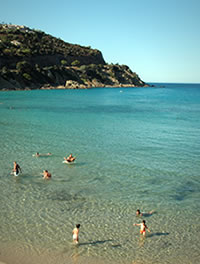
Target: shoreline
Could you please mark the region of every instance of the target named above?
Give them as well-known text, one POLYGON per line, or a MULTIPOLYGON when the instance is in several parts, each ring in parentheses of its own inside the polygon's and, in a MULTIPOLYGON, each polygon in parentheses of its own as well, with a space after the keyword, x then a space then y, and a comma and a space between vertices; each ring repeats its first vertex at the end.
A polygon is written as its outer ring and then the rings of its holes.
POLYGON ((103 85, 93 86, 81 87, 83 86, 75 87, 67 87, 63 85, 54 86, 46 85, 39 88, 34 88, 28 87, 21 89, 23 88, 4 88, 0 89, 0 92, 15 91, 24 91, 41 90, 86 90, 96 88, 145 88, 152 87, 154 86, 150 85, 147 84, 143 86, 138 86, 131 84, 121 84, 119 85, 103 85))
MULTIPOLYGON (((10 248, 9 245, 5 252, 1 252, 0 260, 0 264, 18 264, 16 263, 24 264, 28 264, 26 263, 33 264, 37 263, 40 264, 44 263, 49 264, 58 264, 56 263, 63 264, 67 263, 70 264, 83 264, 81 263, 94 264, 129 264, 133 262, 126 259, 125 262, 119 259, 118 260, 114 259, 108 259, 104 256, 94 256, 90 255, 86 256, 87 255, 82 255, 82 253, 79 248, 80 247, 74 246, 74 248, 69 251, 64 248, 58 251, 53 250, 45 249, 42 253, 38 254, 37 253, 32 251, 28 252, 23 250, 18 246, 12 245, 15 247, 10 248)), ((134 263, 136 264, 137 260, 134 263)))

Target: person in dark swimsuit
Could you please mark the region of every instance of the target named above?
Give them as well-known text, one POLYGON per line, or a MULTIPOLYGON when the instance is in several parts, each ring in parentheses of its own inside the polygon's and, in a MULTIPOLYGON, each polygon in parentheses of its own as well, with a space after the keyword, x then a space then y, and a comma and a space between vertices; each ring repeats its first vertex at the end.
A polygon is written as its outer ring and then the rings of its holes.
POLYGON ((43 173, 43 179, 50 179, 51 177, 51 173, 48 172, 48 170, 44 170, 43 173))
POLYGON ((73 154, 71 154, 66 158, 65 156, 64 159, 65 161, 70 162, 74 162, 76 158, 71 155, 73 154))
POLYGON ((13 171, 15 175, 18 175, 20 171, 21 173, 22 171, 20 167, 19 164, 18 165, 16 161, 13 162, 14 166, 13 171))

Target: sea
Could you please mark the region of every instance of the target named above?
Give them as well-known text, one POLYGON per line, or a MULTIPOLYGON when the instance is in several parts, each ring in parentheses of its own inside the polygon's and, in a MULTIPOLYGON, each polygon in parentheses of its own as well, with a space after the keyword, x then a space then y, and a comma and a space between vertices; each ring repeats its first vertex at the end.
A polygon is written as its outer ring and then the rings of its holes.
POLYGON ((137 88, 97 88, 81 90, 54 90, 0 91, 0 261, 9 264, 88 264, 200 264, 200 98, 200 84, 155 83, 153 87, 137 88), (72 231, 76 224, 80 224, 79 245, 74 244, 72 240, 72 231), (146 231, 146 237, 140 236, 140 226, 133 226, 142 222, 144 219, 151 232, 146 231), (22 172, 17 177, 12 174, 14 160, 20 165, 22 172), (64 164, 63 159, 71 153, 77 158, 74 164, 64 164), (52 175, 51 180, 44 180, 42 176, 43 170, 48 170, 52 175), (53 155, 36 157, 35 152, 42 154, 50 153, 53 155), (143 216, 136 216, 136 209, 143 211, 143 216))

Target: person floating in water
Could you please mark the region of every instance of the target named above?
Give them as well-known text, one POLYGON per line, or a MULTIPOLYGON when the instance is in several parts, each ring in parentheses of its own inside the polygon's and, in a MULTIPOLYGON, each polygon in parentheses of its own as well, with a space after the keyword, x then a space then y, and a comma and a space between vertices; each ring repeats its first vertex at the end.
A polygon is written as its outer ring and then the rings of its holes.
POLYGON ((14 175, 17 176, 20 174, 18 173, 23 171, 21 169, 19 165, 19 163, 18 165, 16 161, 14 161, 13 164, 14 165, 13 170, 14 175))
POLYGON ((74 162, 76 158, 77 157, 73 157, 71 153, 67 158, 65 156, 64 159, 65 161, 70 162, 74 162))
POLYGON ((145 213, 143 211, 143 213, 138 209, 137 208, 136 215, 137 216, 142 216, 146 217, 150 216, 154 213, 156 212, 153 210, 149 212, 145 213))
POLYGON ((135 226, 140 226, 140 234, 144 236, 146 235, 146 230, 149 232, 151 232, 147 226, 145 220, 143 220, 142 223, 138 224, 132 224, 135 226))
POLYGON ((48 170, 44 170, 43 173, 43 179, 50 179, 51 177, 51 173, 48 172, 48 170))
POLYGON ((77 224, 75 228, 74 228, 72 232, 73 236, 73 240, 77 245, 79 242, 79 232, 80 224, 77 224))
POLYGON ((32 156, 39 157, 43 156, 43 157, 47 156, 51 156, 53 154, 49 153, 41 154, 39 152, 35 152, 37 153, 32 156))

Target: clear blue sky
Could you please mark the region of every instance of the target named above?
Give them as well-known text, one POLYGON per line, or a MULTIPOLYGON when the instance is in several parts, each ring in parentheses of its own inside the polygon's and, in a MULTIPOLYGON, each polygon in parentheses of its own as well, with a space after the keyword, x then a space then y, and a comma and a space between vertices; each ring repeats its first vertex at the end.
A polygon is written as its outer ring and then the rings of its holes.
POLYGON ((146 82, 185 82, 200 83, 200 0, 98 0, 47 0, 0 0, 0 22, 25 25, 31 28, 39 29, 47 33, 71 43, 87 46, 94 48, 99 49, 102 53, 106 62, 113 63, 126 64, 146 82))

